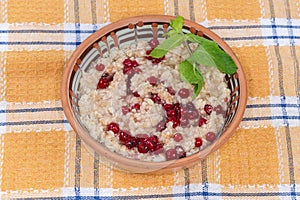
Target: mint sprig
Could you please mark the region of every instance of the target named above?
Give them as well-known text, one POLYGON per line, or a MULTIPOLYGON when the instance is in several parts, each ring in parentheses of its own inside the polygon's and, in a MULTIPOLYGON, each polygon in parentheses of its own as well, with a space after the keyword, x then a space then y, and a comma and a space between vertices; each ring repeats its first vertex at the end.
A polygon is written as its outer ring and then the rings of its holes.
POLYGON ((194 86, 194 97, 198 96, 204 84, 204 80, 198 65, 210 67, 216 67, 222 72, 228 74, 233 74, 237 71, 237 67, 232 59, 226 52, 221 49, 215 41, 209 40, 203 37, 189 33, 185 34, 181 31, 184 23, 184 18, 181 16, 177 16, 174 20, 170 20, 170 25, 172 28, 167 34, 168 38, 161 43, 154 49, 151 51, 150 55, 154 58, 159 58, 165 55, 169 51, 182 44, 184 44, 189 51, 190 51, 188 42, 193 43, 197 43, 198 47, 192 52, 190 52, 190 57, 180 63, 179 68, 179 72, 182 80, 191 84, 194 86))

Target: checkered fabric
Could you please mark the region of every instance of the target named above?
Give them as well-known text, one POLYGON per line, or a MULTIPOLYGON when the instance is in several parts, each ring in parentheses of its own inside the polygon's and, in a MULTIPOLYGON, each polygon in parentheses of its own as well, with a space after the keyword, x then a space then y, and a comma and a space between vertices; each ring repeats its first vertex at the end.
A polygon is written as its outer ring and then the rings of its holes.
POLYGON ((156 0, 0 0, 0 199, 25 198, 59 198, 70 199, 99 197, 103 199, 235 199, 300 199, 300 74, 299 70, 300 54, 300 0, 294 0, 156 0), (90 153, 69 125, 63 113, 59 94, 62 72, 66 61, 74 50, 86 37, 107 24, 122 18, 143 14, 156 14, 181 15, 207 27, 222 37, 232 48, 238 57, 246 73, 249 92, 248 103, 244 117, 238 129, 225 145, 206 159, 190 168, 163 174, 130 174, 119 171, 104 161, 97 155, 90 153))

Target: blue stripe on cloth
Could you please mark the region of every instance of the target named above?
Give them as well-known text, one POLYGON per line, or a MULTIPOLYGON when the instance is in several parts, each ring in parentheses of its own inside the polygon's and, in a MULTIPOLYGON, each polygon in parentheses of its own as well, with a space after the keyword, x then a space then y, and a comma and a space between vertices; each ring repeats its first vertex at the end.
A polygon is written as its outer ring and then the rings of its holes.
POLYGON ((273 36, 272 40, 273 38, 274 40, 274 44, 276 47, 279 43, 278 42, 278 37, 276 27, 275 18, 272 18, 270 19, 271 25, 273 36))
MULTIPOLYGON (((255 193, 245 193, 239 192, 241 193, 237 193, 219 192, 221 193, 213 192, 208 192, 207 191, 206 196, 213 197, 291 197, 291 193, 289 192, 275 192, 255 193)), ((159 199, 163 198, 180 197, 185 197, 186 193, 172 193, 174 194, 168 193, 170 194, 156 194, 142 195, 120 196, 116 195, 112 196, 99 196, 99 199, 107 200, 110 199, 142 199, 140 198, 147 199, 155 199, 153 198, 159 199)), ((203 197, 203 192, 191 192, 188 194, 192 197, 203 197)), ((78 199, 74 196, 67 196, 62 198, 60 197, 56 198, 54 197, 52 198, 59 199, 78 199)), ((82 196, 81 199, 89 199, 94 198, 97 196, 82 196)), ((296 196, 293 197, 300 197, 300 192, 296 192, 292 194, 296 196)), ((26 198, 29 199, 49 199, 45 197, 43 198, 26 198)))
POLYGON ((81 41, 80 34, 80 23, 76 23, 75 26, 76 33, 75 31, 76 35, 76 47, 80 45, 81 41))
POLYGON ((277 41, 278 44, 278 39, 300 39, 300 36, 277 36, 273 35, 271 36, 254 36, 244 37, 246 36, 242 37, 223 37, 224 40, 232 41, 245 40, 257 40, 272 39, 277 41))
POLYGON ((274 27, 279 28, 283 28, 290 29, 288 28, 295 29, 300 29, 300 26, 296 25, 265 25, 239 25, 237 26, 211 26, 208 28, 212 30, 223 29, 233 30, 236 29, 264 29, 262 28, 267 29, 269 29, 274 27))
MULTIPOLYGON (((76 42, 68 42, 50 41, 39 41, 21 42, 13 41, 15 42, 0 41, 0 45, 61 45, 72 46, 76 46, 80 45, 81 42, 80 37, 80 32, 78 29, 76 32, 76 42)), ((251 36, 249 37, 223 37, 224 40, 229 41, 251 40, 255 40, 272 39, 278 42, 278 39, 300 39, 300 36, 251 36)), ((80 27, 78 23, 78 28, 80 27)))
POLYGON ((300 104, 299 105, 297 104, 250 104, 245 106, 247 107, 245 108, 263 108, 272 107, 270 108, 277 107, 281 107, 285 106, 283 107, 299 108, 300 104))
POLYGON ((74 46, 78 45, 78 42, 64 42, 50 41, 44 42, 46 41, 39 41, 23 42, 1 42, 0 40, 0 45, 67 45, 74 46))
POLYGON ((289 120, 300 120, 300 115, 298 116, 288 116, 284 115, 286 116, 273 116, 257 117, 245 117, 241 120, 244 121, 254 121, 263 120, 267 120, 282 119, 286 121, 289 120))
POLYGON ((63 111, 63 108, 61 107, 51 107, 49 108, 38 108, 22 109, 14 109, 0 110, 0 113, 18 113, 31 112, 29 113, 36 112, 40 112, 55 111, 63 111))
POLYGON ((10 122, 0 122, 0 126, 11 126, 28 125, 35 125, 52 124, 66 124, 70 123, 66 120, 40 120, 36 121, 26 121, 10 122))
POLYGON ((36 33, 51 33, 55 34, 55 33, 59 34, 64 33, 75 33, 75 34, 79 32, 79 33, 92 34, 98 27, 97 25, 93 25, 93 29, 91 30, 63 30, 59 29, 55 30, 51 30, 35 29, 18 30, 0 30, 0 34, 3 33, 7 34, 14 33, 31 33, 29 34, 36 33))

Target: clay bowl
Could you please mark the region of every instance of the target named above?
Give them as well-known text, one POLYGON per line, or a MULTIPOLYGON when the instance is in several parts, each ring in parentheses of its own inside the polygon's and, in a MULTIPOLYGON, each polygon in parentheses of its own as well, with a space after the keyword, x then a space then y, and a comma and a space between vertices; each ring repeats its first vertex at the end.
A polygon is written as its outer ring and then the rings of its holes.
POLYGON ((175 160, 160 162, 149 162, 130 159, 124 157, 118 154, 112 152, 92 138, 89 134, 87 130, 82 124, 79 117, 80 113, 78 106, 78 96, 79 80, 81 76, 81 72, 87 70, 89 64, 97 59, 101 56, 108 53, 110 48, 132 43, 139 39, 148 41, 153 38, 160 38, 168 30, 170 19, 174 19, 174 16, 156 15, 147 15, 128 18, 110 24, 102 28, 91 35, 74 51, 67 63, 63 75, 61 86, 61 100, 65 115, 73 129, 77 133, 87 146, 87 147, 100 155, 100 157, 108 161, 118 168, 129 172, 140 173, 171 170, 188 167, 196 163, 221 147, 232 135, 241 122, 246 105, 247 94, 246 81, 242 67, 236 56, 228 45, 217 35, 208 29, 194 22, 187 20, 184 21, 184 31, 193 33, 205 37, 218 43, 220 47, 232 57, 238 68, 237 72, 233 75, 227 76, 228 87, 231 91, 231 95, 225 121, 224 127, 220 135, 212 145, 197 153, 187 157, 175 160))

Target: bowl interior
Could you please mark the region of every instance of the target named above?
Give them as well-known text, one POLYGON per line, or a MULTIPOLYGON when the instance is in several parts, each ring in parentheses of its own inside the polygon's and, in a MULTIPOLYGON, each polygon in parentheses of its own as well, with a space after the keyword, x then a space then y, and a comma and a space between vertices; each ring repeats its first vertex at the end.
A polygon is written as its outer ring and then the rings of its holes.
POLYGON ((80 119, 80 110, 78 105, 80 80, 83 71, 87 71, 91 64, 100 58, 109 55, 111 49, 115 47, 120 48, 141 40, 149 41, 154 38, 163 39, 166 32, 170 29, 169 24, 170 19, 175 19, 171 16, 161 16, 154 15, 150 16, 142 16, 134 17, 122 20, 109 25, 99 30, 86 39, 74 52, 67 63, 63 76, 61 90, 62 102, 65 114, 72 127, 89 147, 101 155, 102 155, 120 167, 130 171, 139 172, 143 172, 154 171, 160 169, 184 167, 200 159, 204 158, 209 154, 217 149, 229 138, 240 122, 242 118, 245 109, 247 96, 246 91, 246 84, 244 74, 241 66, 237 58, 229 47, 221 38, 211 31, 200 25, 185 19, 183 31, 186 33, 192 33, 216 41, 222 49, 228 53, 232 57, 239 70, 233 75, 226 75, 226 81, 231 92, 225 123, 221 134, 218 139, 213 144, 196 154, 182 159, 157 163, 152 163, 128 159, 111 152, 101 145, 90 136, 80 119))

